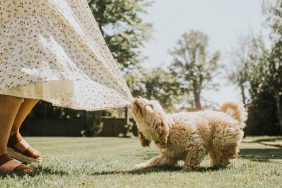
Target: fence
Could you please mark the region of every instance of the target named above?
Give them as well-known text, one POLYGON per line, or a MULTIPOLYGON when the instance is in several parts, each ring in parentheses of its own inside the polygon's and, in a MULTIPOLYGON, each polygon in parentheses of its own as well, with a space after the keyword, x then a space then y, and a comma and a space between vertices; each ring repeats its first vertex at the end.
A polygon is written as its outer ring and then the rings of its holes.
MULTIPOLYGON (((85 130, 86 122, 84 119, 62 119, 40 118, 30 118, 25 121, 22 126, 21 131, 24 136, 71 136, 76 137, 83 136, 83 131, 85 130)), ((124 135, 128 130, 126 126, 126 122, 124 118, 103 118, 102 120, 103 126, 102 124, 102 129, 98 136, 109 136, 111 137, 124 135)), ((137 134, 137 129, 134 123, 131 130, 134 136, 138 135, 137 134)))

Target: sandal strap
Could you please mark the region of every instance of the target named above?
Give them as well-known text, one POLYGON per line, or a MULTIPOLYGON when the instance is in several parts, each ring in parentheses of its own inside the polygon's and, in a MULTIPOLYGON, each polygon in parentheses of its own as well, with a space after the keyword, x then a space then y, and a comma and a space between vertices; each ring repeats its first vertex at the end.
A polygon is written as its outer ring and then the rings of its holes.
POLYGON ((23 141, 23 137, 18 133, 15 134, 9 137, 8 143, 8 147, 14 148, 16 144, 22 141, 23 141))
POLYGON ((6 153, 3 154, 1 154, 0 157, 0 166, 1 166, 11 160, 13 159, 6 153))
MULTIPOLYGON (((14 152, 18 152, 17 153, 29 158, 36 159, 34 156, 34 152, 37 150, 35 150, 28 144, 19 133, 16 134, 11 136, 9 139, 8 147, 14 150, 16 151, 14 152), (23 151, 18 150, 16 147, 17 143, 18 145, 19 143, 25 146, 27 149, 23 151)), ((17 159, 21 161, 23 160, 21 160, 15 156, 14 156, 11 154, 13 158, 17 159)))
POLYGON ((33 154, 35 150, 29 145, 27 141, 22 138, 21 141, 17 142, 16 144, 20 143, 26 146, 27 148, 26 150, 22 152, 18 151, 19 150, 15 148, 15 145, 12 146, 14 147, 8 146, 10 147, 17 151, 18 152, 19 152, 24 155, 28 157, 29 157, 33 158, 33 154))
POLYGON ((26 140, 23 139, 19 142, 17 143, 20 143, 27 147, 28 149, 30 146, 26 140))
POLYGON ((29 148, 25 150, 22 154, 28 157, 34 158, 33 157, 34 149, 31 147, 27 147, 29 148))
POLYGON ((6 154, 2 154, 0 157, 1 163, 2 165, 0 167, 0 171, 6 173, 10 173, 14 171, 14 170, 20 166, 22 166, 21 163, 15 160, 14 160, 5 153, 6 154), (5 161, 6 159, 6 163, 5 161))

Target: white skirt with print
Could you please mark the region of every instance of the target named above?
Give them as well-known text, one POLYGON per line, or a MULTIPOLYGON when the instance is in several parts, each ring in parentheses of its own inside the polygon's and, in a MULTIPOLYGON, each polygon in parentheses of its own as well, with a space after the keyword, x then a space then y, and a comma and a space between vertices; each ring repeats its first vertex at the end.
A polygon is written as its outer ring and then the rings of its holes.
POLYGON ((53 103, 53 105, 77 109, 94 110, 122 107, 130 105, 132 98, 131 94, 115 61, 105 42, 88 5, 87 0, 0 0, 0 94, 10 95, 19 97, 35 99, 41 99, 53 103))

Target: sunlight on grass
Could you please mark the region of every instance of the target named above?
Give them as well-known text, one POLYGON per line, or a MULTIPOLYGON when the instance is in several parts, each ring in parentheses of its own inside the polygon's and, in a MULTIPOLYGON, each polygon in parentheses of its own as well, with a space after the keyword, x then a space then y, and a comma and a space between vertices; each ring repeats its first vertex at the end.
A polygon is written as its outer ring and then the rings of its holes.
MULTIPOLYGON (((277 187, 281 186, 282 176, 282 148, 267 146, 253 142, 260 139, 271 139, 275 137, 266 137, 246 138, 247 143, 243 143, 241 147, 240 158, 233 162, 228 168, 215 171, 208 170, 209 161, 205 159, 198 170, 193 172, 182 172, 180 167, 184 164, 180 162, 178 166, 173 168, 161 168, 142 170, 138 170, 133 166, 158 154, 158 150, 154 147, 146 149, 142 148, 137 139, 109 138, 95 137, 97 138, 28 138, 27 140, 43 153, 44 161, 41 165, 32 165, 40 170, 38 174, 33 176, 19 175, 0 176, 0 187, 277 187)), ((281 142, 281 137, 274 139, 281 142)))

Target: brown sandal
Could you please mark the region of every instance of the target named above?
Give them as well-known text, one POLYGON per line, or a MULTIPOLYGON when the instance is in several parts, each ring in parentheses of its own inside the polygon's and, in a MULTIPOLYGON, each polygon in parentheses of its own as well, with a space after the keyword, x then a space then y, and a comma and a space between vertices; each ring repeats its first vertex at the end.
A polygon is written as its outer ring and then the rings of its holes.
POLYGON ((42 162, 42 161, 41 157, 37 158, 33 157, 33 155, 35 151, 32 147, 30 147, 28 143, 24 140, 20 134, 15 134, 10 137, 8 143, 8 153, 11 157, 24 163, 38 163, 42 162), (24 152, 20 151, 14 146, 19 143, 24 143, 22 144, 28 146, 28 147, 24 152))
POLYGON ((8 174, 13 173, 19 172, 17 173, 33 174, 35 172, 34 169, 31 168, 25 165, 24 165, 18 161, 17 161, 13 159, 6 153, 0 155, 0 172, 8 174))

